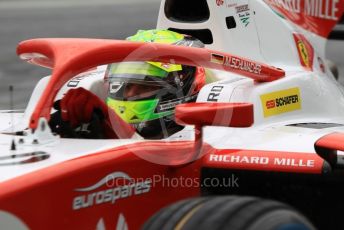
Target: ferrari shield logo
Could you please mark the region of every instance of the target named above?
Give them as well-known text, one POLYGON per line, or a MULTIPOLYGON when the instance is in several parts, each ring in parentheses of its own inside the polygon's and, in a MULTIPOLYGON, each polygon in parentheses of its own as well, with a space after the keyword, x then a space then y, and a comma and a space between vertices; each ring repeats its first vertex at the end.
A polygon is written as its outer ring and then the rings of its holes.
POLYGON ((305 63, 306 67, 310 68, 310 64, 309 55, 306 47, 304 43, 302 42, 304 41, 299 41, 298 46, 299 52, 300 50, 300 55, 302 59, 303 63, 305 63))
POLYGON ((297 48, 300 60, 300 63, 305 69, 309 70, 313 70, 313 66, 314 52, 313 46, 310 43, 306 38, 306 37, 300 34, 294 34, 294 39, 296 43, 297 48))

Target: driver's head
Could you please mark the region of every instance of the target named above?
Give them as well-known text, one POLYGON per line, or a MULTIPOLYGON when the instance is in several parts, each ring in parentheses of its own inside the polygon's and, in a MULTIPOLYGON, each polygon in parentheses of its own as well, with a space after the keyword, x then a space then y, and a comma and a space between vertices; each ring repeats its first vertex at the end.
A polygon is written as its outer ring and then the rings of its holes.
MULTIPOLYGON (((135 126, 139 134, 146 138, 161 138, 166 137, 178 131, 182 128, 174 122, 174 112, 176 105, 195 101, 199 91, 205 83, 205 72, 203 68, 168 63, 150 62, 125 62, 123 63, 109 64, 105 78, 108 86, 108 92, 107 105, 126 122, 135 126)), ((152 42, 199 47, 204 47, 202 42, 194 38, 166 30, 151 30, 147 31, 140 31, 135 35, 127 39, 131 41, 148 42, 152 42)))

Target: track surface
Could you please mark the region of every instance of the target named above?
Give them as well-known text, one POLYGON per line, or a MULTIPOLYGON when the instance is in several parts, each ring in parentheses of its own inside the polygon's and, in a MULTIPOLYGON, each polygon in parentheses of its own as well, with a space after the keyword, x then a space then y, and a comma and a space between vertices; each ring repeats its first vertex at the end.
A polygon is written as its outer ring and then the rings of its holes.
MULTIPOLYGON (((33 89, 40 77, 50 74, 48 70, 26 64, 19 60, 15 53, 15 48, 19 42, 30 38, 47 37, 74 37, 107 38, 122 39, 134 33, 139 29, 149 29, 155 27, 160 3, 160 0, 57 0, 18 0, 6 1, 0 0, 0 101, 0 109, 9 109, 9 96, 8 89, 9 85, 14 85, 15 89, 14 100, 15 108, 20 109, 24 109, 33 89)), ((344 73, 344 42, 331 41, 328 47, 328 53, 331 59, 335 60, 339 65, 342 76, 344 73)))
POLYGON ((146 29, 155 28, 160 4, 160 0, 61 0, 57 1, 49 0, 37 0, 39 1, 24 0, 0 1, 0 100, 0 109, 9 109, 9 95, 8 91, 9 85, 14 85, 15 89, 14 100, 15 108, 24 109, 33 89, 40 77, 47 75, 51 72, 45 69, 27 64, 19 60, 15 53, 16 47, 19 42, 30 38, 47 37, 78 37, 122 39, 133 34, 139 29, 146 29))

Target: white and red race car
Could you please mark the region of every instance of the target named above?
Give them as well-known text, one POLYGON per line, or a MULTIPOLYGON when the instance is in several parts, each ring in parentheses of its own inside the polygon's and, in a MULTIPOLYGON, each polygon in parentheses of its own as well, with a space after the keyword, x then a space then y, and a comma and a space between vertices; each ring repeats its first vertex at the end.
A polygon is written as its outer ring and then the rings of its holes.
POLYGON ((0 229, 148 229, 314 229, 313 225, 319 229, 343 229, 342 208, 344 153, 344 91, 334 78, 323 56, 327 37, 344 12, 344 0, 162 0, 158 23, 158 27, 196 36, 207 45, 205 49, 150 43, 137 43, 125 41, 89 39, 36 39, 22 42, 17 49, 18 55, 28 62, 53 69, 53 75, 43 78, 36 87, 24 114, 12 114, 8 111, 1 111, 0 136, 0 229), (63 138, 52 133, 48 125, 54 102, 71 88, 82 87, 103 98, 102 83, 106 64, 127 61, 152 61, 205 67, 210 80, 201 90, 196 103, 181 104, 176 110, 176 121, 187 126, 182 131, 164 140, 144 140, 137 135, 129 136, 123 131, 123 138, 116 140, 101 139, 63 138), (266 200, 262 198, 280 201, 287 204, 266 200))

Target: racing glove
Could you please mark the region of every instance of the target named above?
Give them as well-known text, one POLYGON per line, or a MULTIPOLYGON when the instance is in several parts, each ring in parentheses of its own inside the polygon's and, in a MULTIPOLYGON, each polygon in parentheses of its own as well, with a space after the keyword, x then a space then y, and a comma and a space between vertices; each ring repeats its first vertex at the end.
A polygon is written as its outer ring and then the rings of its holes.
POLYGON ((62 120, 68 121, 73 128, 80 126, 81 124, 90 123, 95 112, 101 119, 104 133, 107 138, 112 138, 116 139, 121 138, 130 138, 134 135, 135 131, 133 127, 125 122, 104 103, 99 97, 87 90, 83 88, 78 88, 69 90, 66 95, 62 98, 60 103, 61 113, 62 120), (115 124, 116 130, 113 130, 113 125, 111 124, 115 124))

